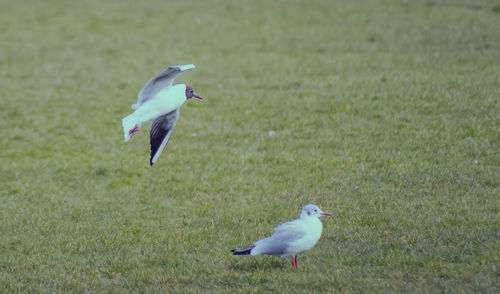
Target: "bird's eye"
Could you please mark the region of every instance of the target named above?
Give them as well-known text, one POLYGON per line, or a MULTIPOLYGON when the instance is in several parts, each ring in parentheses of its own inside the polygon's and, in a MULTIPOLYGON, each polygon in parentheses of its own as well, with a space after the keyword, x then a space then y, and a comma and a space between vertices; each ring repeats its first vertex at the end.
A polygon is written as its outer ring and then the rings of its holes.
POLYGON ((315 209, 314 212, 317 212, 317 209, 315 209))

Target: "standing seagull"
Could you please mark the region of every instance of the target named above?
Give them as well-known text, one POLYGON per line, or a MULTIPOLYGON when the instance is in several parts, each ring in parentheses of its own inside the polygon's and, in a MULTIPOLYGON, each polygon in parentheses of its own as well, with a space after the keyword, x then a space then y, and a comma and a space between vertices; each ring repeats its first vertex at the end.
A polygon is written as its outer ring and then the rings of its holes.
POLYGON ((151 156, 150 161, 151 167, 158 158, 165 147, 170 137, 178 119, 180 107, 189 99, 194 97, 201 100, 204 99, 195 93, 191 87, 185 84, 177 84, 172 86, 173 80, 183 72, 195 68, 194 64, 188 64, 184 65, 172 66, 147 82, 143 89, 139 92, 137 102, 131 106, 136 111, 122 119, 122 123, 124 134, 124 141, 127 142, 133 135, 137 133, 142 125, 147 122, 152 121, 150 133, 151 156))
POLYGON ((322 232, 322 224, 318 217, 323 216, 331 216, 331 214, 324 212, 317 206, 313 204, 307 204, 302 209, 299 218, 291 221, 285 222, 275 227, 273 235, 257 241, 252 246, 244 248, 237 248, 230 251, 235 255, 257 255, 264 254, 280 256, 281 258, 292 257, 292 268, 298 268, 297 259, 297 255, 302 252, 310 249, 316 244, 320 237, 322 232))

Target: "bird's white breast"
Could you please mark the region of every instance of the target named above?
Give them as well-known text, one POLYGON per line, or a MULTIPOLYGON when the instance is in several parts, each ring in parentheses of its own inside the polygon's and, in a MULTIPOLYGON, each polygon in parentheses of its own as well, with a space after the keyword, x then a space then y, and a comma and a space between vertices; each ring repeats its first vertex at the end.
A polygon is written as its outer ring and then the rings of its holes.
POLYGON ((177 84, 176 86, 170 87, 158 92, 153 98, 145 102, 136 110, 134 114, 138 117, 138 121, 144 123, 153 120, 158 117, 169 113, 179 108, 185 103, 186 99, 185 91, 187 86, 183 84, 177 84))
POLYGON ((320 239, 322 231, 322 225, 321 221, 317 218, 311 218, 299 224, 301 225, 306 233, 303 237, 290 243, 287 249, 287 252, 295 255, 300 252, 311 249, 318 241, 320 239))
POLYGON ((183 105, 186 101, 186 85, 182 84, 178 84, 174 86, 158 92, 152 100, 157 100, 159 106, 163 112, 168 113, 178 108, 183 105))

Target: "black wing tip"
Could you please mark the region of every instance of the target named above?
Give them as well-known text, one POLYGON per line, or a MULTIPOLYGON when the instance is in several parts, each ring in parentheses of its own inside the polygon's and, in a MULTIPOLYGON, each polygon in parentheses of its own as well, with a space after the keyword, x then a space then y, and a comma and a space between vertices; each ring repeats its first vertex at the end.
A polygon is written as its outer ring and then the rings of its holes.
POLYGON ((249 255, 251 254, 251 250, 256 246, 254 245, 246 248, 239 248, 233 249, 230 251, 234 254, 232 255, 249 255))
POLYGON ((154 163, 153 160, 155 153, 155 151, 153 151, 153 146, 151 146, 150 162, 150 166, 153 166, 154 163))

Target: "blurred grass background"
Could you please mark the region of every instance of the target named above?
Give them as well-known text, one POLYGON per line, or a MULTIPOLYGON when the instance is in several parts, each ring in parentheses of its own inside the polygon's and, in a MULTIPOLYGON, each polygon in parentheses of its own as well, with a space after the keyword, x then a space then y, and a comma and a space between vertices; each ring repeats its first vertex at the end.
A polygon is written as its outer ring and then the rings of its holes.
POLYGON ((0 292, 248 292, 498 292, 500 288, 500 252, 499 179, 500 6, 497 1, 437 0, 415 1, 342 1, 322 0, 300 1, 4 1, 0 1, 0 235, 0 292), (192 86, 205 100, 187 102, 169 144, 155 166, 149 167, 149 134, 147 126, 127 144, 122 143, 121 118, 131 112, 130 106, 145 83, 167 66, 192 62, 198 67, 177 79, 192 86), (269 234, 277 223, 297 217, 301 206, 312 202, 335 216, 325 219, 323 235, 316 247, 299 257, 299 271, 292 271, 290 261, 267 256, 235 257, 228 251, 269 234))

